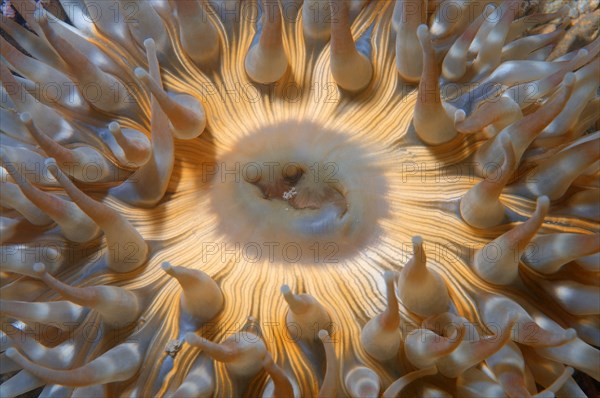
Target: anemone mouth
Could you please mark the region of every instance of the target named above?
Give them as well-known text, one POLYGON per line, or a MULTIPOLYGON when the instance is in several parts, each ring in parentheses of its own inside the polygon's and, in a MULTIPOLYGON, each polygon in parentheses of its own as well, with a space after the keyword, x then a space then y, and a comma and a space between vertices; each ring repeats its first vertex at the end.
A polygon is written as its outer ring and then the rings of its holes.
POLYGON ((375 151, 366 144, 352 138, 352 132, 339 132, 310 121, 283 121, 249 132, 222 154, 214 165, 207 167, 206 174, 210 176, 210 204, 218 219, 218 230, 229 243, 242 249, 251 247, 256 256, 269 247, 268 261, 303 263, 336 262, 358 252, 371 243, 376 242, 381 232, 379 222, 388 216, 386 197, 388 184, 384 172, 384 161, 372 155, 375 151))

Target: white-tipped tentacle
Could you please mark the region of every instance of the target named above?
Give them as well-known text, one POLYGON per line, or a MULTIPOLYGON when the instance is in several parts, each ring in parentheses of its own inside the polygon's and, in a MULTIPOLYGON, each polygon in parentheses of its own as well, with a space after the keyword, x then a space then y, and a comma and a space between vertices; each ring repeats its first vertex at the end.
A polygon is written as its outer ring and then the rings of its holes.
MULTIPOLYGON (((26 219, 31 224, 39 226, 44 226, 49 224, 53 221, 48 215, 36 206, 23 192, 17 184, 5 181, 0 181, 0 206, 9 209, 14 209, 26 219)), ((4 150, 1 147, 0 150, 4 150)))
POLYGON ((132 377, 143 363, 143 354, 139 348, 140 344, 133 342, 122 343, 111 349, 92 361, 80 367, 66 370, 59 370, 39 365, 27 358, 15 349, 11 347, 6 351, 6 355, 29 372, 45 381, 74 387, 108 383, 126 380, 132 377))
POLYGON ((422 328, 416 329, 409 333, 405 339, 404 344, 406 357, 412 365, 420 369, 428 369, 435 366, 438 360, 456 350, 463 340, 465 333, 465 327, 462 323, 458 325, 456 333, 449 337, 441 336, 431 330, 422 328))
POLYGON ((348 2, 340 0, 329 0, 332 8, 332 16, 335 12, 335 17, 331 19, 330 62, 331 72, 336 83, 342 88, 349 91, 354 92, 362 90, 368 86, 372 79, 373 75, 373 67, 371 61, 366 55, 359 52, 352 36, 348 2))
POLYGON ((450 299, 446 285, 442 277, 436 272, 428 268, 426 264, 426 255, 423 246, 423 241, 421 237, 413 237, 412 243, 413 245, 413 257, 408 261, 399 274, 397 288, 398 293, 400 300, 405 307, 410 311, 421 316, 428 316, 447 311, 450 304, 450 299))
POLYGON ((501 167, 499 165, 495 168, 496 172, 492 178, 487 178, 477 184, 472 188, 461 198, 460 207, 460 212, 463 219, 470 225, 475 228, 486 229, 499 225, 505 218, 505 207, 499 199, 500 194, 509 181, 516 168, 516 163, 512 146, 510 142, 508 134, 502 132, 499 138, 504 152, 504 161, 501 167))
MULTIPOLYGON (((109 191, 112 195, 123 201, 134 205, 147 207, 154 206, 161 200, 166 191, 174 165, 174 142, 171 124, 163 111, 157 99, 152 95, 151 104, 151 132, 152 152, 149 160, 133 174, 122 184, 109 191)), ((152 38, 144 41, 149 67, 149 72, 155 82, 160 81, 160 67, 158 62, 156 44, 152 38)))
POLYGON ((597 57, 587 65, 575 72, 575 82, 572 94, 559 115, 554 118, 543 130, 542 136, 559 136, 565 133, 575 125, 579 116, 583 111, 587 103, 591 101, 596 94, 597 87, 600 85, 600 77, 597 72, 600 65, 599 59, 597 57))
POLYGON ((423 69, 419 85, 418 94, 415 106, 413 118, 413 124, 417 134, 426 144, 433 145, 439 145, 447 142, 456 137, 457 132, 454 126, 454 122, 446 112, 441 99, 439 79, 440 73, 440 69, 435 57, 435 53, 427 25, 423 24, 417 28, 417 36, 422 47, 423 69))
POLYGON ((202 323, 214 318, 221 310, 223 306, 223 294, 215 281, 205 273, 200 270, 174 266, 167 262, 163 262, 162 268, 165 272, 177 280, 181 286, 182 292, 180 301, 182 309, 202 323))
POLYGON ((400 324, 400 319, 398 303, 394 283, 397 276, 394 272, 386 271, 384 277, 386 285, 387 299, 387 306, 383 313, 376 316, 367 322, 362 329, 360 337, 361 343, 366 352, 373 357, 381 361, 392 359, 397 355, 401 342, 401 337, 399 328, 400 324))
POLYGON ((227 369, 233 376, 246 377, 252 377, 262 369, 263 360, 267 352, 263 340, 258 336, 250 331, 244 330, 229 337, 221 343, 214 343, 193 333, 187 333, 185 337, 187 343, 195 347, 201 348, 208 356, 220 362, 224 362, 227 369))
POLYGON ((596 380, 600 382, 600 368, 596 366, 598 358, 600 355, 600 350, 586 343, 577 337, 572 341, 562 345, 554 347, 543 347, 535 348, 536 353, 545 358, 570 366, 587 374, 596 380))
MULTIPOLYGON (((273 388, 271 397, 276 398, 294 398, 295 396, 293 386, 283 369, 275 363, 270 353, 267 352, 262 364, 265 370, 272 380, 273 388)), ((267 398, 268 397, 263 395, 263 398, 267 398)))
POLYGON ((318 336, 324 346, 326 357, 326 372, 319 390, 318 398, 326 398, 336 396, 338 389, 338 377, 339 365, 335 350, 333 339, 327 331, 322 329, 318 332, 318 336))
POLYGON ((95 238, 100 232, 97 224, 84 213, 72 202, 64 200, 57 196, 44 191, 32 184, 15 168, 13 164, 5 164, 4 149, 0 149, 0 160, 8 172, 18 185, 25 196, 42 211, 55 222, 60 226, 62 232, 66 238, 74 242, 86 242, 95 238))
POLYGON ((420 80, 423 68, 422 48, 417 35, 417 30, 418 26, 425 22, 426 14, 426 8, 423 0, 396 0, 394 11, 394 16, 392 21, 396 34, 396 44, 395 48, 396 56, 396 67, 401 78, 405 81, 411 83, 416 83, 420 80))
MULTIPOLYGON (((532 349, 526 347, 522 350, 528 359, 527 368, 530 372, 536 383, 543 387, 551 387, 569 368, 560 363, 550 360, 539 355, 532 349)), ((558 398, 587 398, 586 394, 571 376, 564 383, 561 388, 557 390, 555 396, 558 398)))
POLYGON ((533 197, 542 195, 546 195, 553 201, 561 198, 567 191, 575 179, 596 163, 600 158, 600 133, 595 134, 577 145, 566 148, 555 155, 539 162, 533 170, 532 170, 517 183, 512 186, 511 190, 527 197, 533 197))
POLYGON ((502 325, 496 335, 481 337, 475 340, 469 341, 461 341, 457 348, 445 356, 440 357, 436 362, 436 366, 440 373, 447 377, 456 378, 466 370, 479 363, 500 350, 510 341, 511 335, 511 331, 516 321, 512 318, 506 325, 502 325))
POLYGON ((96 310, 102 317, 105 322, 112 327, 117 328, 126 326, 137 320, 143 310, 139 298, 133 293, 124 288, 113 286, 91 286, 79 288, 65 284, 47 273, 44 265, 39 263, 34 266, 34 270, 39 278, 51 288, 73 303, 96 310))
POLYGON ((294 294, 291 290, 288 285, 283 285, 280 289, 289 308, 286 318, 286 323, 291 335, 309 342, 315 340, 319 337, 314 334, 315 328, 319 329, 326 329, 330 327, 331 323, 331 319, 325 308, 312 296, 308 294, 294 294))
POLYGON ((144 165, 149 161, 152 154, 152 144, 145 134, 137 130, 131 129, 122 129, 118 122, 111 122, 108 126, 108 130, 114 138, 114 144, 111 145, 112 141, 106 144, 110 147, 113 154, 122 167, 140 167, 144 165))
POLYGON ((148 245, 139 233, 120 213, 105 205, 90 198, 77 187, 71 181, 58 167, 55 160, 50 158, 45 163, 49 170, 59 182, 77 206, 97 224, 104 233, 108 246, 112 250, 107 256, 108 267, 116 272, 129 272, 141 266, 146 262, 148 255, 148 245))
POLYGON ((73 326, 81 322, 88 311, 77 304, 66 301, 40 302, 28 302, 5 300, 0 300, 0 311, 3 316, 18 319, 24 322, 39 323, 46 325, 53 326, 66 331, 72 330, 73 326))
POLYGON ((564 329, 558 328, 546 329, 541 325, 520 305, 515 301, 505 297, 497 296, 483 296, 479 298, 478 305, 484 324, 491 330, 507 323, 510 318, 516 319, 516 323, 513 329, 512 339, 520 344, 536 347, 549 347, 562 345, 572 340, 576 337, 576 332, 572 329, 564 329))
POLYGON ((48 134, 52 138, 56 140, 63 140, 71 137, 76 134, 73 128, 55 109, 43 104, 31 95, 9 70, 5 63, 1 61, 0 66, 0 80, 16 109, 20 113, 29 113, 35 116, 35 120, 38 125, 44 126, 44 133, 48 134))
POLYGON ((497 21, 485 39, 485 45, 481 47, 476 58, 473 62, 472 66, 475 72, 479 75, 486 75, 495 69, 501 62, 502 49, 504 45, 511 24, 518 10, 518 5, 521 0, 508 0, 501 3, 498 9, 498 16, 497 21))
MULTIPOLYGON (((525 151, 548 123, 556 117, 566 104, 572 90, 574 82, 574 74, 568 73, 563 80, 563 85, 554 96, 545 102, 539 109, 508 126, 502 132, 506 133, 509 137, 514 150, 516 163, 519 163, 525 151)), ((476 170, 481 174, 486 165, 493 164, 501 164, 504 154, 499 134, 478 148, 474 158, 477 165, 476 170)))
POLYGON ((176 13, 179 27, 179 38, 181 45, 188 56, 197 64, 201 66, 211 63, 218 58, 220 51, 220 43, 217 30, 208 16, 211 12, 209 2, 205 0, 182 1, 174 0, 169 1, 176 13))
POLYGON ((154 78, 147 72, 143 69, 138 67, 134 71, 135 75, 145 86, 152 94, 153 98, 157 100, 162 110, 169 120, 170 125, 174 135, 180 139, 192 139, 198 137, 204 130, 206 126, 206 115, 203 107, 199 100, 192 96, 187 94, 171 94, 166 92, 162 87, 161 81, 154 78))
POLYGON ((282 19, 279 4, 277 0, 261 0, 265 3, 262 8, 262 17, 258 27, 256 35, 249 49, 244 62, 246 72, 251 79, 257 83, 266 84, 274 83, 284 75, 288 67, 288 61, 287 56, 283 48, 282 33, 282 19))
POLYGON ((67 253, 63 252, 59 247, 52 245, 48 245, 41 242, 32 242, 28 244, 13 244, 0 246, 0 254, 2 261, 0 264, 0 271, 35 277, 34 265, 38 262, 44 262, 47 266, 48 273, 55 274, 65 265, 67 258, 67 253))
POLYGON ((409 384, 416 380, 425 376, 435 375, 438 371, 436 367, 432 365, 432 367, 421 369, 408 373, 394 381, 383 393, 382 398, 394 398, 398 397, 402 390, 409 384))
POLYGON ((600 287, 594 285, 584 284, 568 280, 559 280, 547 281, 541 280, 539 283, 550 296, 563 308, 568 312, 577 316, 596 315, 600 314, 600 287))
POLYGON ((45 187, 56 187, 60 186, 52 174, 48 172, 44 168, 39 166, 44 164, 46 157, 34 150, 24 146, 9 146, 7 145, 2 147, 2 160, 4 167, 11 166, 22 173, 27 180, 33 184, 45 187))
POLYGON ((59 144, 42 132, 34 122, 31 115, 26 112, 20 115, 20 120, 27 128, 30 133, 36 140, 40 146, 49 157, 56 159, 56 162, 60 169, 77 180, 88 183, 93 182, 108 182, 113 181, 120 175, 119 169, 106 158, 99 150, 87 145, 78 146, 72 149, 64 147, 59 144))
POLYGON ((168 33, 160 16, 153 6, 151 2, 140 0, 118 0, 120 4, 118 10, 121 15, 125 15, 133 9, 135 10, 135 18, 128 19, 126 24, 132 36, 140 47, 145 46, 145 40, 150 39, 154 41, 161 54, 170 47, 168 33))
POLYGON ((593 234, 558 233, 538 236, 533 239, 530 244, 531 249, 524 254, 523 260, 527 266, 543 274, 551 274, 556 272, 564 265, 579 258, 600 252, 600 235, 593 234))
POLYGON ((545 195, 537 199, 536 209, 531 218, 495 239, 476 252, 473 261, 472 267, 476 274, 482 279, 491 284, 500 285, 507 285, 512 283, 519 278, 519 264, 520 258, 529 242, 540 228, 549 209, 550 201, 545 195))

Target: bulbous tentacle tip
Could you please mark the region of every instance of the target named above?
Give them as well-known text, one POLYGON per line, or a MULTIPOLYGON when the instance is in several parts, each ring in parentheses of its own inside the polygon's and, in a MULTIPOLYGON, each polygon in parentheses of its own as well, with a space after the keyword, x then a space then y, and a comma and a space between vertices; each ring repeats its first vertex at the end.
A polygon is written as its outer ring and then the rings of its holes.
POLYGON ((378 397, 381 389, 381 381, 376 372, 369 368, 362 366, 356 367, 346 374, 345 381, 346 388, 349 392, 351 397, 355 398, 360 397, 378 397))
POLYGON ((153 78, 147 71, 137 66, 134 70, 135 76, 141 81, 157 100, 161 108, 168 118, 174 134, 177 138, 184 139, 191 139, 200 135, 204 130, 206 126, 206 118, 203 106, 197 99, 190 95, 184 94, 179 94, 175 95, 169 94, 163 89, 159 79, 153 78))
POLYGON ((47 273, 45 265, 42 263, 35 263, 33 266, 33 270, 36 275, 40 277, 46 274, 47 273))
POLYGON ((166 273, 171 276, 174 276, 175 272, 172 265, 168 262, 167 263, 166 261, 161 264, 161 269, 166 273))
POLYGON ((191 345, 192 346, 200 346, 204 339, 197 335, 197 334, 193 332, 189 332, 185 334, 184 338, 185 342, 191 345))
POLYGON ((427 268, 427 257, 423 245, 423 239, 419 236, 412 237, 413 249, 413 254, 411 258, 403 267, 397 280, 397 291, 401 301, 406 308, 415 313, 421 316, 428 316, 447 311, 450 300, 448 290, 442 277, 436 272, 427 268))
POLYGON ((22 367, 21 362, 23 358, 22 354, 19 353, 17 349, 13 347, 8 347, 4 353, 6 357, 16 362, 22 367))
POLYGON ((326 360, 326 372, 318 396, 320 398, 336 396, 337 388, 338 366, 338 360, 336 356, 333 342, 328 331, 323 329, 318 332, 318 336, 322 343, 325 350, 326 360))
POLYGON ((396 271, 386 270, 383 275, 384 280, 389 283, 390 281, 391 283, 395 282, 399 275, 399 272, 396 271))
POLYGON ((57 163, 55 159, 53 158, 48 158, 44 161, 44 165, 47 170, 51 172, 54 177, 55 177, 58 181, 61 176, 61 174, 57 163))
POLYGON ((140 167, 146 164, 152 156, 152 144, 146 135, 140 131, 128 129, 123 131, 120 124, 116 121, 112 121, 107 126, 108 130, 114 138, 116 145, 109 146, 117 160, 125 167, 132 167, 130 166, 140 167))
POLYGON ((320 331, 319 329, 318 335, 319 339, 325 344, 326 343, 330 343, 330 336, 328 331, 323 329, 321 329, 320 331))
POLYGON ((576 77, 575 73, 571 72, 567 72, 569 73, 566 73, 563 80, 563 84, 570 90, 572 89, 576 81, 576 77))
POLYGON ((457 109, 454 114, 454 122, 455 126, 465 121, 466 117, 466 113, 465 111, 461 109, 457 109))
POLYGON ((121 130, 119 122, 113 121, 108 124, 108 128, 110 132, 114 134, 118 134, 121 130))
POLYGON ((415 249, 420 250, 423 244, 423 238, 420 236, 414 236, 411 240, 413 245, 413 249, 415 249))
POLYGON ((431 46, 431 37, 430 33, 429 28, 426 24, 422 24, 417 27, 417 36, 419 40, 419 41, 423 48, 431 46))
POLYGON ((280 290, 283 296, 284 296, 284 300, 289 304, 290 310, 294 313, 300 314, 306 311, 309 307, 309 303, 304 300, 300 297, 293 293, 290 287, 286 284, 281 286, 280 290))
POLYGON ((577 332, 574 328, 567 328, 569 329, 565 329, 564 336, 564 343, 567 343, 574 340, 578 337, 577 332))
MULTIPOLYGON (((136 77, 137 78, 145 82, 146 83, 148 83, 150 78, 149 74, 142 68, 140 67, 136 67, 134 70, 134 74, 136 77)), ((152 39, 147 39, 150 40, 152 39)))
POLYGON ((19 119, 23 124, 28 125, 33 123, 33 121, 30 113, 28 112, 24 112, 20 114, 19 115, 19 119))
POLYGON ((507 152, 511 146, 510 142, 510 138, 507 132, 506 131, 502 131, 499 135, 499 141, 501 145, 505 152, 507 152))
POLYGON ((286 284, 285 284, 280 287, 280 291, 284 296, 288 296, 291 294, 292 294, 291 288, 286 284))
POLYGON ((536 202, 536 209, 535 216, 543 218, 548 213, 550 206, 550 200, 548 196, 543 195, 543 196, 538 197, 537 201, 536 202))
POLYGON ((156 44, 154 39, 150 38, 146 38, 143 42, 143 44, 147 52, 155 52, 156 50, 156 44))

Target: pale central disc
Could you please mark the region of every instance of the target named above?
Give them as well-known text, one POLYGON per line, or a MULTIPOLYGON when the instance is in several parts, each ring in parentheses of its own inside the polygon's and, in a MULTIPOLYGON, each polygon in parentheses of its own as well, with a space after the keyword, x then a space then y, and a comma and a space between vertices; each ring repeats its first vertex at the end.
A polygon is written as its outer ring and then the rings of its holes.
POLYGON ((388 208, 385 201, 387 186, 382 170, 368 148, 344 133, 324 128, 311 122, 287 122, 262 128, 240 139, 216 164, 210 192, 212 206, 218 217, 218 230, 232 243, 241 247, 251 245, 257 250, 261 250, 269 261, 301 263, 334 262, 353 254, 377 239, 379 232, 378 220, 386 216, 388 208))

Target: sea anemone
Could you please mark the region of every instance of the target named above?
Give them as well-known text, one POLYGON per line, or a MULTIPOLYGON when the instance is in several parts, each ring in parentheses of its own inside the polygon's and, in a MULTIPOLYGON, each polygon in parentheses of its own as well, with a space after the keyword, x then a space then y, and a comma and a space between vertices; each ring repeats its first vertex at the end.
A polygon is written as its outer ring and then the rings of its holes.
POLYGON ((1 346, 2 398, 42 388, 41 396, 297 397, 492 396, 585 397, 573 373, 600 381, 599 194, 600 132, 592 131, 597 119, 600 39, 557 56, 555 47, 567 28, 569 5, 545 15, 526 11, 519 0, 495 1, 447 0, 436 1, 292 0, 233 1, 203 0, 121 1, 63 0, 54 13, 32 0, 11 0, 17 19, 3 18, 0 56, 2 149, 1 346))

